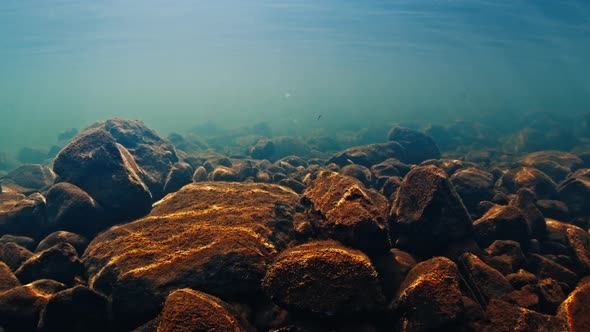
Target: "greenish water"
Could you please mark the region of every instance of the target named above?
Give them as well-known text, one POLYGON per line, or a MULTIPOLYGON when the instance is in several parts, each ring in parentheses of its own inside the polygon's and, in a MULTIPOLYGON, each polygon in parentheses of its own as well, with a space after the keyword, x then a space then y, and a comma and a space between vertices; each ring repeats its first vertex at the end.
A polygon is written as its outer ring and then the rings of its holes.
POLYGON ((294 129, 299 133, 321 128, 336 130, 351 123, 362 125, 401 121, 443 121, 491 116, 510 122, 516 114, 537 110, 572 113, 590 110, 590 2, 581 0, 499 0, 331 1, 269 0, 161 1, 1 0, 0 5, 0 151, 13 151, 22 145, 50 146, 59 131, 72 127, 80 128, 95 121, 114 116, 140 119, 164 134, 174 131, 182 132, 207 121, 230 127, 266 121, 279 130, 294 129))

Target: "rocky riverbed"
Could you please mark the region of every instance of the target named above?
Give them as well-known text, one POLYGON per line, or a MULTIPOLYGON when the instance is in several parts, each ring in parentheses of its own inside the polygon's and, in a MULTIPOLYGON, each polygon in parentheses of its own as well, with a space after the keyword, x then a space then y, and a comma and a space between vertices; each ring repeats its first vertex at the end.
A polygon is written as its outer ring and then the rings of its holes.
POLYGON ((582 121, 558 122, 538 114, 524 125, 504 134, 474 123, 458 122, 443 126, 370 128, 336 135, 275 136, 265 124, 239 130, 200 136, 195 132, 162 137, 141 122, 116 118, 61 134, 55 147, 45 152, 26 147, 14 161, 0 153, 0 292, 0 331, 497 331, 590 331, 590 139, 590 132, 582 121))

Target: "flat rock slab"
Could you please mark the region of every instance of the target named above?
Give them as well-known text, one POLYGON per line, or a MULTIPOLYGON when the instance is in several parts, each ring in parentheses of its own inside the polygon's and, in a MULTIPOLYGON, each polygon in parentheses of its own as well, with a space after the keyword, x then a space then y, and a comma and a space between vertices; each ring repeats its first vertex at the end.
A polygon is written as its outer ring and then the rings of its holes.
POLYGON ((89 245, 83 257, 83 262, 88 270, 90 286, 112 297, 115 316, 125 318, 131 328, 154 317, 169 292, 181 288, 191 288, 224 298, 256 296, 260 289, 260 282, 266 271, 266 266, 280 250, 286 247, 293 230, 293 216, 303 208, 299 203, 299 196, 290 189, 275 185, 216 182, 204 182, 191 184, 157 202, 150 215, 129 224, 113 227, 95 238, 89 245))

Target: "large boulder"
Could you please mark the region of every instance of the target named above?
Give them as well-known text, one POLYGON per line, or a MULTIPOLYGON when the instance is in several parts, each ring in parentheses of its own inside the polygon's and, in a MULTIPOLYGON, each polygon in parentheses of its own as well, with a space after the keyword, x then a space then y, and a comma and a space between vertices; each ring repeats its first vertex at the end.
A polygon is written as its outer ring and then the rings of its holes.
POLYGON ((406 161, 405 149, 397 142, 389 142, 385 143, 381 143, 358 146, 352 147, 335 154, 328 160, 328 163, 333 163, 339 166, 345 166, 352 163, 361 165, 369 168, 386 160, 392 158, 398 159, 402 161, 406 161))
POLYGON ((79 135, 59 153, 54 162, 53 169, 58 175, 57 182, 68 182, 73 184, 85 191, 103 207, 108 218, 110 224, 136 219, 148 213, 151 208, 152 196, 148 188, 142 179, 142 170, 138 167, 130 153, 121 145, 116 142, 112 135, 101 129, 92 129, 84 132, 79 135))
POLYGON ((40 241, 34 251, 38 253, 48 249, 58 244, 63 243, 67 243, 74 247, 79 255, 83 254, 88 244, 88 240, 85 238, 77 234, 65 231, 57 231, 50 234, 40 241))
POLYGON ((361 182, 353 178, 328 171, 322 171, 303 194, 303 201, 309 205, 313 225, 327 236, 348 245, 370 253, 377 252, 386 252, 391 246, 387 224, 387 207, 388 203, 385 197, 373 190, 366 189, 361 182))
POLYGON ((566 246, 569 250, 568 254, 570 255, 583 271, 590 272, 590 236, 587 231, 585 231, 581 228, 574 225, 561 222, 555 220, 547 219, 547 240, 560 243, 566 246))
POLYGON ((460 288, 461 277, 457 266, 449 259, 442 257, 435 257, 416 265, 407 275, 399 290, 394 302, 394 307, 400 316, 400 324, 404 327, 403 331, 424 331, 442 329, 455 323, 461 319, 465 309, 460 288))
POLYGON ((289 189, 274 185, 215 182, 189 184, 155 204, 150 215, 131 223, 114 227, 98 235, 89 245, 83 257, 83 261, 88 271, 90 286, 107 295, 111 295, 116 323, 126 328, 132 328, 156 316, 169 291, 185 287, 206 292, 225 300, 235 298, 251 298, 261 294, 260 282, 266 271, 266 266, 280 250, 286 247, 293 229, 293 220, 297 219, 303 209, 296 194, 289 189))
POLYGON ((162 332, 207 331, 230 331, 234 332, 253 331, 253 328, 244 319, 240 317, 230 305, 215 297, 205 293, 186 288, 172 292, 167 298, 160 316, 157 331, 162 332))
POLYGON ((61 182, 52 186, 47 193, 46 202, 48 224, 47 227, 49 231, 61 230, 73 232, 92 236, 99 231, 103 230, 109 226, 105 221, 105 217, 102 207, 86 192, 73 184, 65 182, 61 182))
POLYGON ((5 243, 0 243, 0 260, 6 263, 10 267, 12 271, 16 271, 23 263, 33 256, 33 253, 27 249, 13 242, 9 242, 5 243))
POLYGON ((37 193, 33 194, 28 197, 17 193, 0 193, 0 235, 8 234, 17 235, 22 235, 34 237, 38 237, 46 223, 45 199, 41 194, 37 193))
POLYGON ((17 331, 21 332, 36 331, 37 325, 42 311, 52 295, 64 289, 65 285, 52 280, 40 280, 29 284, 16 287, 0 293, 0 322, 7 331, 17 331))
POLYGON ((418 166, 408 173, 402 182, 390 212, 390 226, 392 239, 397 239, 396 246, 421 255, 432 255, 456 241, 469 237, 472 233, 472 222, 464 205, 444 171, 436 166, 418 166))
POLYGON ((406 162, 414 164, 418 164, 426 160, 433 159, 439 159, 441 156, 440 152, 434 140, 429 136, 421 132, 404 127, 396 126, 390 130, 387 137, 389 141, 394 141, 399 143, 404 149, 406 153, 406 162))
POLYGON ((141 121, 117 118, 113 118, 102 123, 99 127, 110 133, 117 143, 125 147, 133 157, 138 166, 143 170, 142 177, 152 194, 154 200, 157 200, 163 196, 163 191, 166 180, 169 173, 173 167, 179 160, 174 147, 167 141, 162 138, 153 130, 144 125, 141 121))
POLYGON ((385 301, 377 273, 368 257, 360 251, 347 248, 332 240, 307 243, 287 250, 280 255, 269 268, 263 281, 263 286, 266 292, 275 303, 282 307, 292 310, 306 312, 324 316, 357 314, 381 310, 385 308, 385 301))

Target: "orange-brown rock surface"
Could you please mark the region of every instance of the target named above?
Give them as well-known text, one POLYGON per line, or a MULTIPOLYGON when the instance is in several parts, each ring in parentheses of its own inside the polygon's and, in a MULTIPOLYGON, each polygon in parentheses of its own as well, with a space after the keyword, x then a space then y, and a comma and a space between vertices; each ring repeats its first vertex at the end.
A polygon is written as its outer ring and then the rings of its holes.
POLYGON ((83 261, 88 270, 89 282, 92 287, 112 296, 114 315, 131 326, 155 315, 169 291, 185 287, 207 292, 225 299, 260 295, 260 282, 274 256, 291 241, 290 234, 293 230, 293 218, 301 208, 298 195, 286 188, 274 185, 215 182, 203 182, 188 185, 179 191, 156 203, 150 215, 131 223, 114 227, 96 237, 89 245, 83 257, 83 261))

